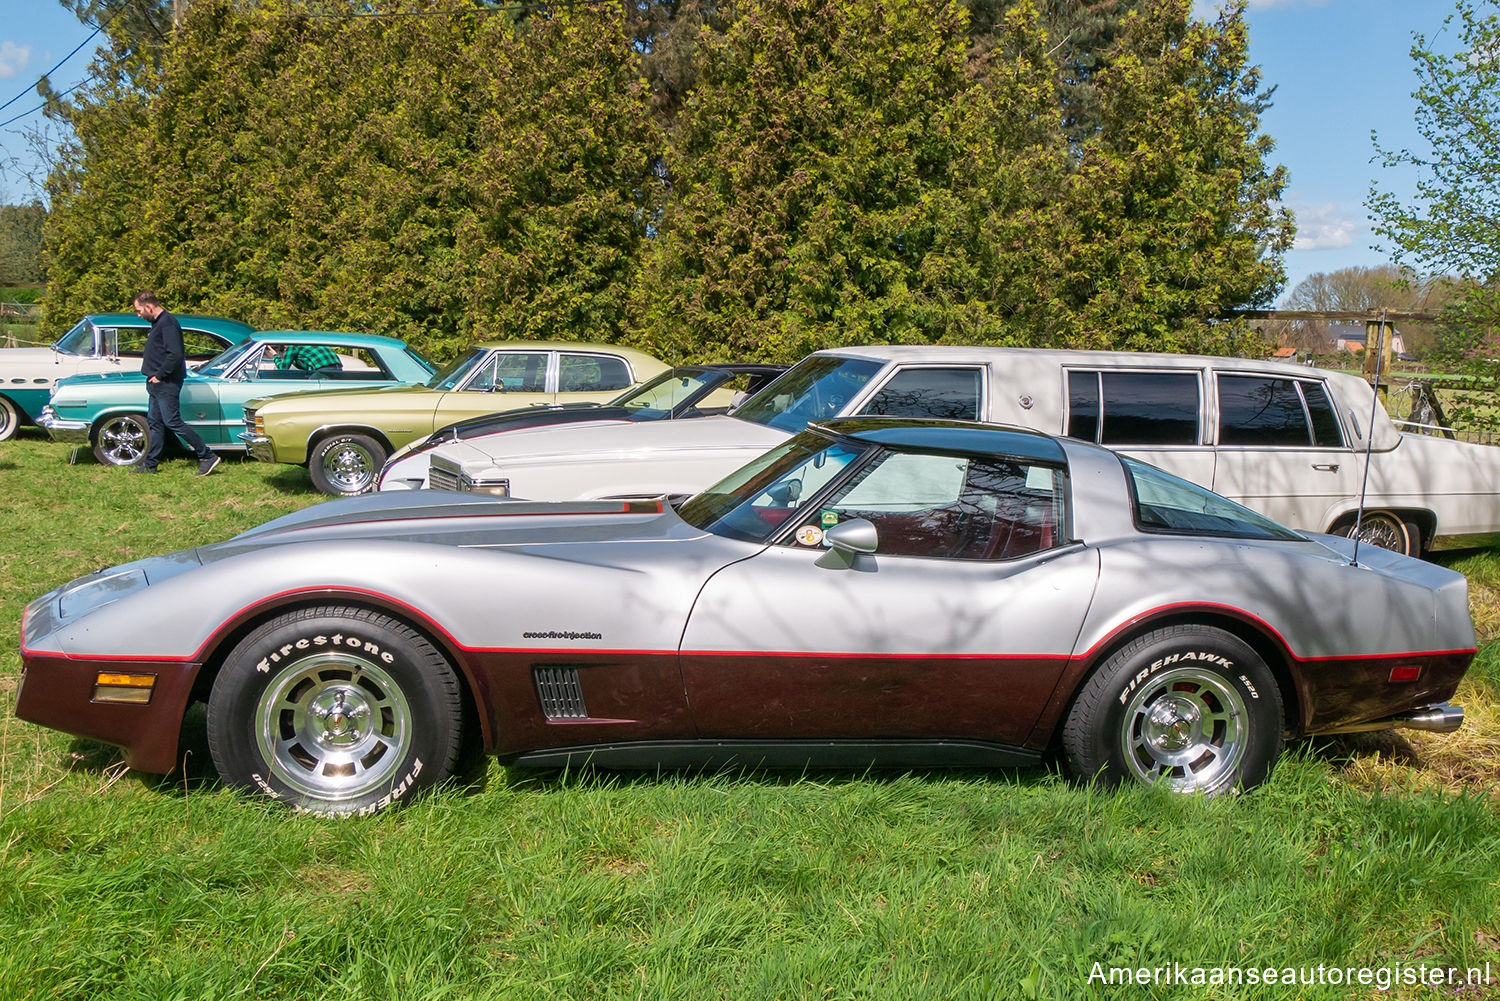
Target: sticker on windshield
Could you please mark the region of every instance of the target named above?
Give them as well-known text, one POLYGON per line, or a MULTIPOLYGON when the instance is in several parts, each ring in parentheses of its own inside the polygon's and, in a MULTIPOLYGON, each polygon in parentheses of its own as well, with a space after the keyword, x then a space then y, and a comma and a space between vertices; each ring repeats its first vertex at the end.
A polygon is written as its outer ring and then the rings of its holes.
POLYGON ((838 524, 838 512, 834 510, 826 509, 821 512, 820 518, 822 527, 825 528, 838 524))
POLYGON ((796 536, 797 541, 804 546, 813 547, 818 546, 822 543, 824 534, 822 529, 814 525, 805 525, 798 529, 796 536))

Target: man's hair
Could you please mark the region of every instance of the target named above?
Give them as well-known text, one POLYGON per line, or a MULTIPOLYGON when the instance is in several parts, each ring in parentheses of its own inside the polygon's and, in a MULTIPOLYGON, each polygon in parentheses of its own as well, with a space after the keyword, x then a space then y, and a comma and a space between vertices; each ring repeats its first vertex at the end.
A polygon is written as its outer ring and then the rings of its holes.
POLYGON ((139 292, 131 302, 139 304, 153 306, 161 306, 160 301, 154 292, 149 290, 139 292))

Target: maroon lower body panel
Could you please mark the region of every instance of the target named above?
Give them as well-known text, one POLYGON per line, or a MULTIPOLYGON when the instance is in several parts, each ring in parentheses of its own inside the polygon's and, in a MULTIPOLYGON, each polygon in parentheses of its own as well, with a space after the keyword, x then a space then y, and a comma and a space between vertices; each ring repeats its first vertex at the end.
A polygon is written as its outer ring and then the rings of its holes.
POLYGON ((183 718, 199 664, 180 661, 112 660, 78 659, 43 653, 28 653, 23 656, 23 673, 15 711, 19 718, 82 737, 122 747, 127 765, 141 771, 165 774, 176 766, 177 749, 183 718), (104 703, 93 701, 95 683, 99 672, 155 675, 156 681, 148 704, 104 703))

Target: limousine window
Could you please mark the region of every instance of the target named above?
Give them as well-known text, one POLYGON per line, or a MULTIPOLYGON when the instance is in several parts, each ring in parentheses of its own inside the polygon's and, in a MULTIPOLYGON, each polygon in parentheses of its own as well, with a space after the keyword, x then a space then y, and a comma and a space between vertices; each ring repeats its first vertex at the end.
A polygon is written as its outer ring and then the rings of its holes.
POLYGON ((1218 380, 1219 418, 1219 445, 1242 445, 1339 447, 1343 444, 1337 421, 1323 383, 1265 376, 1219 375, 1218 380))
POLYGON ((880 389, 862 411, 865 415, 914 417, 961 420, 980 420, 980 370, 976 368, 943 368, 921 367, 900 370, 880 389))
POLYGON ((1201 406, 1196 373, 1091 371, 1069 371, 1069 397, 1068 436, 1108 445, 1199 444, 1201 406))

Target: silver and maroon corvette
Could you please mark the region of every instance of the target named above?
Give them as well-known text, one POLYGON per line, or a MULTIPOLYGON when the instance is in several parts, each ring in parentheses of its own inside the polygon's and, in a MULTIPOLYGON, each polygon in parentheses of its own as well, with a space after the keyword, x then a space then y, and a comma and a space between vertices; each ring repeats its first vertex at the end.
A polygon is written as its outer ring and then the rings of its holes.
POLYGON ((371 812, 437 783, 454 771, 465 738, 516 765, 675 766, 719 762, 753 765, 1028 764, 1055 750, 1080 778, 1153 781, 1208 794, 1263 780, 1287 736, 1400 726, 1451 731, 1463 714, 1447 702, 1476 651, 1462 575, 1345 538, 1299 535, 1201 488, 1095 445, 1019 430, 959 422, 856 418, 812 426, 674 510, 659 501, 517 502, 430 491, 374 494, 310 507, 221 543, 103 570, 38 598, 24 612, 19 717, 123 747, 134 768, 165 773, 177 763, 179 726, 190 702, 205 701, 213 760, 226 782, 319 813, 371 812))

